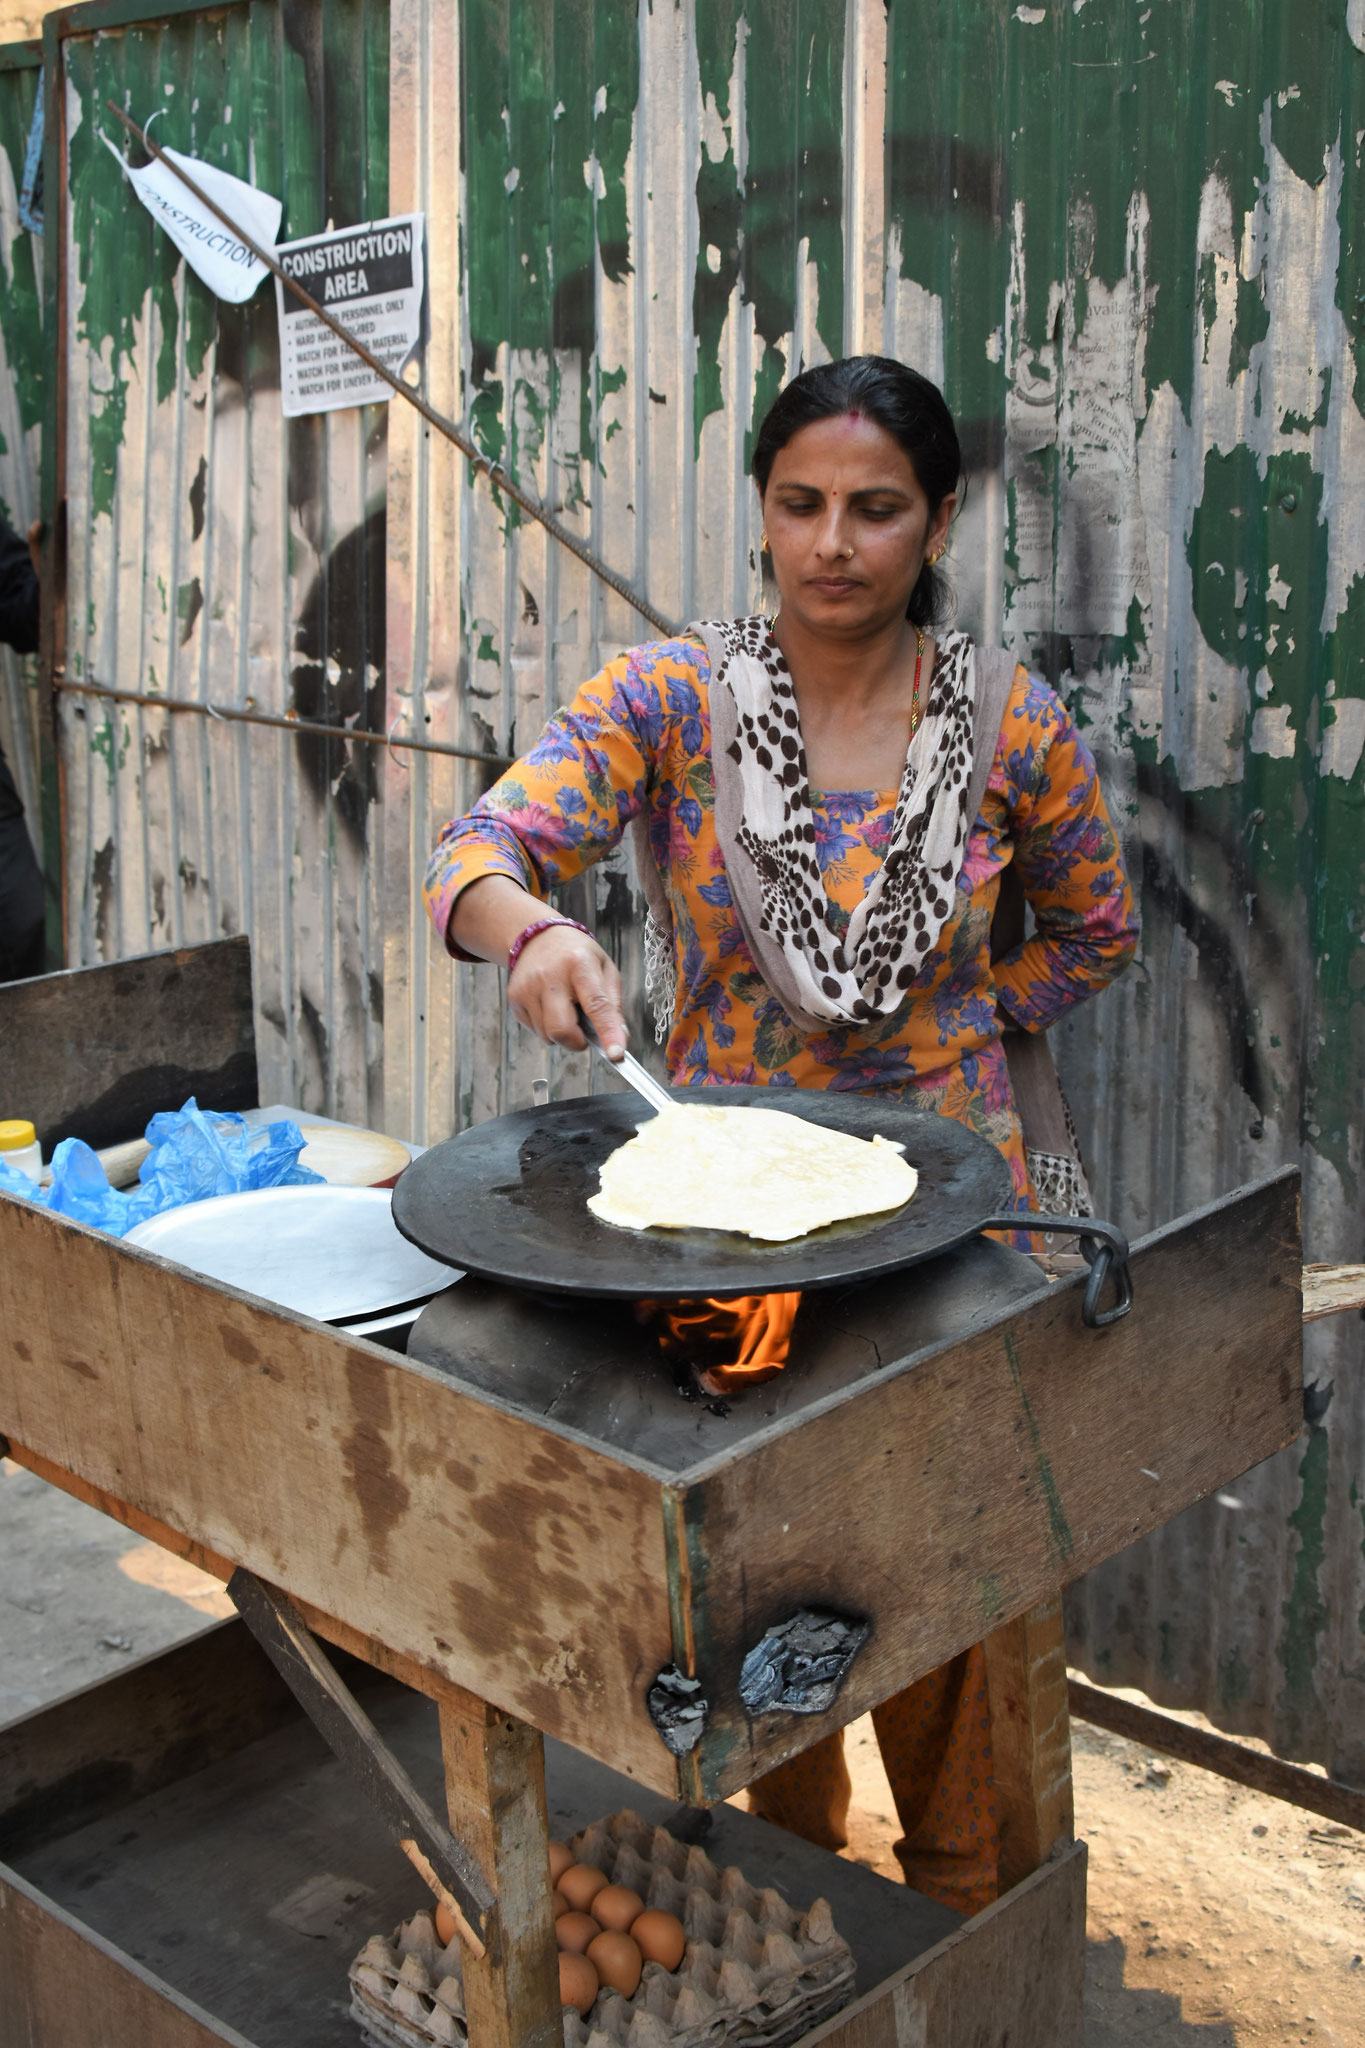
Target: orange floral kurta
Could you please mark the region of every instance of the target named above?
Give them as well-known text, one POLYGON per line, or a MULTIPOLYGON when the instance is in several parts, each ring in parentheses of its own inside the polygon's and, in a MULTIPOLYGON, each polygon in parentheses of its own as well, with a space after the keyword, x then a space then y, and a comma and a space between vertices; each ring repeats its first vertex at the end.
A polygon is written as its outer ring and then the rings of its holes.
MULTIPOLYGON (((840 1025, 809 1036, 798 1030, 756 972, 733 908, 714 818, 706 651, 686 638, 642 646, 608 664, 548 726, 532 750, 441 835, 426 878, 429 912, 444 938, 457 894, 484 874, 506 874, 540 897, 606 852, 642 808, 673 910, 678 997, 667 1047, 669 1073, 679 1085, 749 1084, 884 1093, 956 1117, 994 1142, 1009 1160, 1020 1207, 1032 1194, 1001 1044, 997 1002, 1026 1030, 1045 1028, 1073 1003, 1103 987, 1132 956, 1138 926, 1118 844, 1087 747, 1055 692, 1020 668, 1008 706, 980 814, 971 833, 952 913, 915 984, 895 1013, 868 1026, 840 1025), (992 968, 988 937, 1002 870, 1017 859, 1037 928, 1022 948, 992 968)), ((812 792, 817 849, 835 920, 846 919, 873 876, 890 838, 896 791, 812 792)))

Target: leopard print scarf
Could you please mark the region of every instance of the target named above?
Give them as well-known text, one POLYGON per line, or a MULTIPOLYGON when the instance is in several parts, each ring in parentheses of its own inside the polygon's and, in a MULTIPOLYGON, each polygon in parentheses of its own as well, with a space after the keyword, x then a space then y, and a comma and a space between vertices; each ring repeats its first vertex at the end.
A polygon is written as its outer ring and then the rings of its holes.
POLYGON ((895 1011, 920 972, 951 912, 972 821, 967 809, 973 762, 976 679, 973 641, 964 633, 950 633, 939 642, 920 725, 909 745, 886 856, 842 937, 829 924, 829 903, 816 856, 806 761, 792 679, 766 619, 705 622, 696 628, 708 649, 717 826, 742 927, 760 971, 798 1024, 809 1030, 873 1020, 895 1011))

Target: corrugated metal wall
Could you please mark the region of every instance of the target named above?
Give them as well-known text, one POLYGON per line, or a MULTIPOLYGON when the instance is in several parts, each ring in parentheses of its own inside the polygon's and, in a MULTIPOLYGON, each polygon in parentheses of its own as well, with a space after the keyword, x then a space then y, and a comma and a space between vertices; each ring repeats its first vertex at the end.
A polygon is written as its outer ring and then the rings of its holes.
MULTIPOLYGON (((1364 530, 1355 375, 1365 303, 1357 230, 1365 13, 1341 0, 1222 0, 1196 11, 1170 0, 1058 0, 1008 10, 989 0, 652 0, 390 0, 387 205, 427 213, 430 293, 424 388, 674 616, 750 608, 757 589, 757 513, 744 470, 753 419, 791 369, 849 348, 885 348, 940 376, 962 424, 973 480, 952 551, 964 624, 1012 644, 1058 682, 1087 726, 1126 826, 1147 920, 1141 960, 1121 986, 1063 1030, 1061 1053, 1105 1205, 1136 1233, 1286 1158, 1303 1160, 1308 1255, 1360 1258, 1364 530)), ((114 184, 94 179, 96 102, 127 81, 134 114, 165 102, 162 137, 246 168, 285 196, 287 233, 383 210, 380 12, 357 5, 274 10, 258 3, 160 30, 87 35, 71 67, 74 267, 68 330, 73 654, 113 681, 275 706, 296 700, 298 668, 369 722, 500 754, 529 741, 547 710, 644 628, 626 606, 504 508, 404 408, 382 415, 279 429, 272 307, 214 311, 114 184), (373 624, 302 663, 294 651, 310 587, 386 501, 385 666, 373 624), (130 311, 113 280, 152 280, 130 311)), ((479 788, 479 770, 428 755, 383 755, 370 789, 338 757, 310 772, 298 743, 145 715, 110 726, 90 707, 65 713, 73 958, 245 926, 256 940, 266 1071, 282 1093, 427 1138, 526 1099, 546 1056, 504 1020, 496 974, 450 966, 429 941, 417 886, 438 823, 479 788)), ((1077 1654, 1089 1669, 1365 1778, 1361 1325, 1352 1319, 1311 1334, 1312 1425, 1300 1446, 1094 1577, 1072 1602, 1077 1654)), ((624 858, 601 867, 575 894, 640 984, 633 887, 624 858)), ((585 1086, 582 1061, 562 1061, 557 1085, 585 1086)))
MULTIPOLYGON (((434 255, 432 397, 471 415, 488 451, 510 460, 658 603, 678 616, 749 607, 757 582, 745 446, 755 416, 790 369, 848 348, 886 348, 941 376, 963 426, 973 482, 954 548, 962 621, 1012 644, 1059 683, 1087 725, 1126 823, 1147 917, 1143 956, 1124 986, 1066 1028, 1061 1052, 1107 1207, 1138 1232, 1284 1159, 1303 1158, 1310 1255, 1359 1258, 1362 637, 1356 619, 1365 522, 1348 486, 1361 425, 1353 394, 1358 261, 1349 233, 1361 67, 1341 8, 960 5, 844 0, 619 8, 469 4, 461 13, 394 0, 394 203, 427 208, 434 255)), ((1355 1494, 1365 1403, 1358 1323, 1310 1338, 1315 1424, 1300 1447, 1092 1579, 1072 1605, 1076 1653, 1089 1669, 1363 1776, 1361 1527, 1355 1494)), ((527 528, 513 526, 405 421, 391 427, 390 709, 499 752, 526 741, 547 709, 641 627, 527 528)), ((523 1100, 544 1056, 503 1025, 496 977, 433 958, 413 886, 434 828, 472 785, 389 766, 390 972, 386 1058, 388 1102, 432 1132, 523 1100)), ((632 963, 637 951, 625 874, 608 869, 595 880, 596 911, 632 963)))
MULTIPOLYGON (((326 6, 253 4, 139 24, 119 5, 80 9, 61 45, 68 161, 65 354, 66 666, 68 676, 117 688, 373 727, 384 701, 385 408, 281 422, 274 290, 261 289, 245 307, 221 306, 183 263, 120 176, 101 137, 124 143, 106 99, 144 121, 160 108, 156 137, 283 196, 282 239, 387 213, 388 13, 381 0, 329 0, 326 6)), ((271 1095, 362 1122, 380 1114, 382 997, 376 959, 373 749, 62 694, 60 723, 66 823, 67 957, 71 965, 248 930, 252 937, 262 1075, 271 1095)))
MULTIPOLYGON (((1000 479, 989 551, 1006 559, 1003 628, 1079 709, 1128 817, 1146 924, 1140 962, 1115 992, 1060 1031, 1062 1065, 1092 1145, 1103 1202, 1138 1232, 1288 1159, 1302 1161, 1308 1257, 1360 1259, 1365 966, 1361 755, 1365 729, 1365 506, 1357 486, 1365 440, 1356 379, 1365 331, 1361 241, 1362 15, 1341 5, 1089 6, 891 11, 888 214, 896 284, 942 306, 946 382, 961 415, 980 422, 980 461, 1000 479)), ((1076 1656, 1100 1679, 1127 1683, 1365 1779, 1365 1577, 1359 1485, 1365 1448, 1365 1349, 1354 1317, 1309 1332, 1310 1427, 1299 1446, 1091 1577, 1070 1606, 1076 1656)))
MULTIPOLYGON (((42 339, 42 245, 19 221, 19 198, 39 73, 37 54, 22 48, 0 49, 0 510, 20 535, 39 513, 41 437, 44 396, 44 359, 42 339)), ((36 847, 41 843, 37 659, 19 657, 8 646, 0 646, 0 743, 14 775, 36 847)))

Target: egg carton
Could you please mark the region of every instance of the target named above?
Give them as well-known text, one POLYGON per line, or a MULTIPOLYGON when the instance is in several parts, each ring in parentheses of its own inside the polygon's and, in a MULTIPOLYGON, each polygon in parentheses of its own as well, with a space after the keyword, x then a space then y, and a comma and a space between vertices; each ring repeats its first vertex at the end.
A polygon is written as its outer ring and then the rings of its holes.
MULTIPOLYGON (((649 1961, 630 2000, 605 1987, 586 2016, 563 2009, 564 2048, 787 2048, 848 2002, 854 1991, 855 1961, 822 1899, 798 1915, 777 1890, 756 1888, 737 1867, 718 1868, 699 1846, 688 1846, 628 1809, 581 1832, 569 1845, 576 1859, 639 1893, 647 1907, 673 1912, 683 1923, 688 1945, 675 1972, 649 1961)), ((389 1940, 374 1935, 351 1966, 352 2014, 378 2048, 463 2048, 467 2038, 458 1938, 443 1949, 429 1913, 419 1912, 389 1940)))
POLYGON ((368 2039, 382 2048, 464 2048, 468 2041, 459 1936, 442 1945, 430 1911, 419 1911, 388 1939, 374 1934, 350 1965, 351 2013, 368 2039))
POLYGON ((718 2048, 721 2043, 743 2044, 743 2048, 779 2048, 812 2030, 853 1996, 855 1964, 851 1950, 835 1929, 828 1903, 818 1899, 806 1914, 797 1914, 777 1890, 756 1888, 737 1867, 718 1868, 699 1845, 688 1846, 629 1810, 591 1826, 568 1844, 578 1861, 600 1868, 612 1883, 629 1886, 651 1907, 674 1913, 683 1923, 688 1945, 676 1972, 648 1962, 632 1999, 604 1989, 585 2018, 568 2008, 564 2014, 564 2048, 718 2048))

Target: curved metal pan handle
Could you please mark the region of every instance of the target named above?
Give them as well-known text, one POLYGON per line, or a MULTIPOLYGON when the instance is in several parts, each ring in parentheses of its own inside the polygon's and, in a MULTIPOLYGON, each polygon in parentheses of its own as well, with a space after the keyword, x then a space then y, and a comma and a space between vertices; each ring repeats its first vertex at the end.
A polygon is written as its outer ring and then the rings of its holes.
POLYGON ((1125 1235, 1112 1225, 1094 1217, 1039 1216, 1025 1211, 990 1216, 978 1226, 983 1230, 1021 1230, 1034 1234, 1076 1235, 1090 1268, 1082 1303, 1082 1320, 1088 1328, 1103 1328, 1112 1325, 1128 1313, 1134 1300, 1128 1263, 1129 1247, 1125 1235), (1114 1280, 1115 1300, 1110 1307, 1101 1311, 1099 1304, 1109 1279, 1114 1280))

